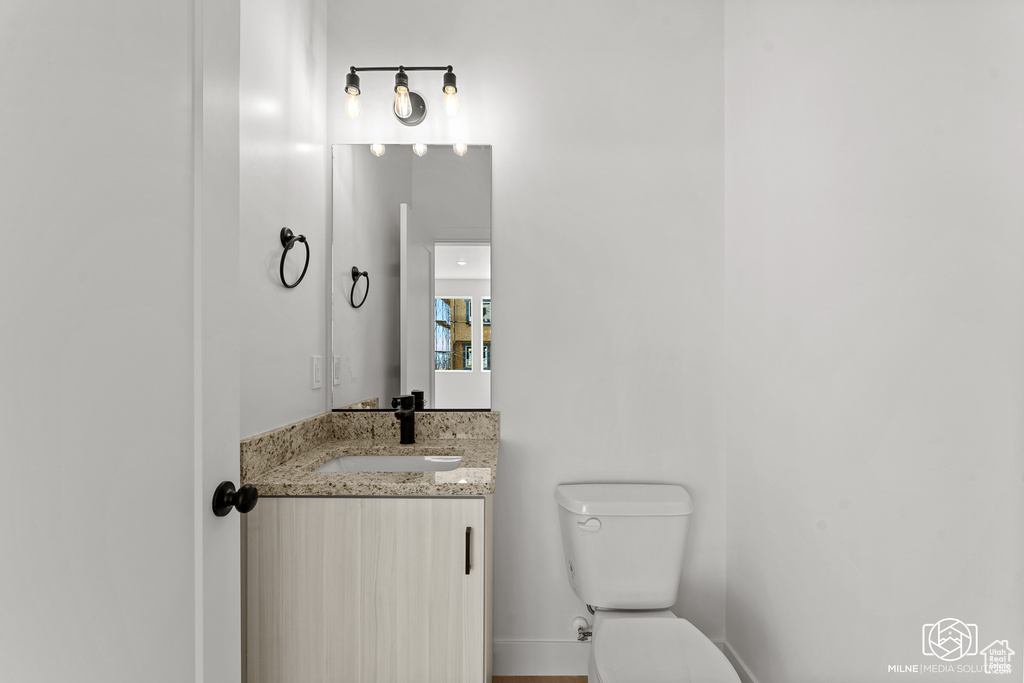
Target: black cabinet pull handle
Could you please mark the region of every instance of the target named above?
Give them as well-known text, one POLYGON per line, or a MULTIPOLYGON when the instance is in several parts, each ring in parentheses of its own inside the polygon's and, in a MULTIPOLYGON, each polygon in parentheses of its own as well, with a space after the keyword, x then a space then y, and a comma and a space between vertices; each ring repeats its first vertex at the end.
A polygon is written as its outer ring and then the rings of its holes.
POLYGON ((233 508, 242 514, 250 512, 255 506, 258 500, 258 490, 251 484, 246 484, 236 491, 234 484, 229 481, 224 481, 217 488, 214 495, 212 505, 214 514, 219 517, 226 516, 233 508))
POLYGON ((469 576, 471 569, 471 534, 472 530, 471 526, 466 528, 465 545, 465 574, 469 576))

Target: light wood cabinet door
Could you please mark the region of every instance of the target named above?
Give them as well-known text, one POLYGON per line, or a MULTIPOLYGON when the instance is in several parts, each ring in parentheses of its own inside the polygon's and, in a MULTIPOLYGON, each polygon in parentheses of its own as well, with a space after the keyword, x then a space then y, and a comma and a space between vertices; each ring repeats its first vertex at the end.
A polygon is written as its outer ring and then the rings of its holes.
POLYGON ((266 498, 247 516, 244 529, 245 681, 253 683, 485 683, 490 674, 490 587, 489 498, 266 498))
POLYGON ((363 499, 361 529, 362 618, 361 679, 362 683, 479 683, 484 679, 484 501, 480 499, 434 499, 363 499))
POLYGON ((245 680, 249 683, 284 683, 297 680, 306 683, 359 683, 359 637, 360 567, 358 553, 360 534, 360 499, 332 498, 264 498, 245 518, 244 626, 245 648, 245 680))

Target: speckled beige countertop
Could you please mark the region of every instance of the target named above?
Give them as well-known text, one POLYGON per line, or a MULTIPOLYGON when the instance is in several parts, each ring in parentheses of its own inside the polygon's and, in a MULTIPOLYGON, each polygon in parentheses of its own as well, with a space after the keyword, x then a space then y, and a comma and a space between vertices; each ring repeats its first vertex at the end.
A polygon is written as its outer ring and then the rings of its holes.
POLYGON ((254 483, 261 496, 441 496, 486 495, 494 492, 497 472, 499 415, 495 412, 421 412, 416 414, 416 444, 400 445, 398 422, 391 412, 356 411, 326 413, 245 439, 240 444, 242 483, 254 483), (394 457, 443 454, 462 455, 460 467, 445 472, 317 473, 312 471, 333 458, 345 455, 384 455, 394 457))

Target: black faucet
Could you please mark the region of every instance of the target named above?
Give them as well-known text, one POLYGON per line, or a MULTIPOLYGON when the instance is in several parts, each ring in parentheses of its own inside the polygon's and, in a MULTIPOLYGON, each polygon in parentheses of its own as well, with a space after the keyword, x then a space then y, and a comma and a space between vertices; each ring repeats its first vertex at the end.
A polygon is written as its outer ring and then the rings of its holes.
POLYGON ((400 444, 415 444, 415 410, 414 397, 411 395, 402 395, 392 399, 392 408, 395 409, 395 418, 400 421, 401 438, 400 444))
POLYGON ((414 399, 414 406, 417 411, 425 409, 424 394, 423 390, 414 389, 410 392, 414 399))

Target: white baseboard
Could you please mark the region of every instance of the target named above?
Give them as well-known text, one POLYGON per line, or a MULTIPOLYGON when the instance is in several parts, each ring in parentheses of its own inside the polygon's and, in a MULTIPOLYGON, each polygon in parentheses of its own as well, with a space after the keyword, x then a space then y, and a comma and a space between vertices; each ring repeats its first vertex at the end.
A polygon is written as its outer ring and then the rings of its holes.
POLYGON ((725 641, 721 645, 726 656, 737 672, 741 680, 741 683, 759 683, 745 663, 725 641))
POLYGON ((574 641, 495 640, 493 643, 493 676, 586 676, 590 651, 590 644, 574 641))

